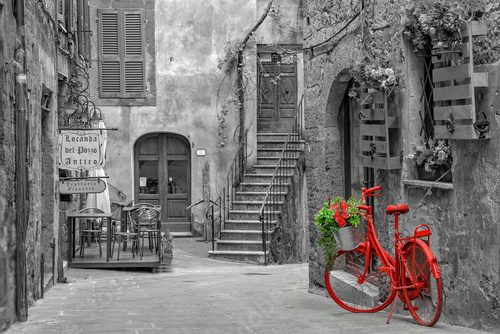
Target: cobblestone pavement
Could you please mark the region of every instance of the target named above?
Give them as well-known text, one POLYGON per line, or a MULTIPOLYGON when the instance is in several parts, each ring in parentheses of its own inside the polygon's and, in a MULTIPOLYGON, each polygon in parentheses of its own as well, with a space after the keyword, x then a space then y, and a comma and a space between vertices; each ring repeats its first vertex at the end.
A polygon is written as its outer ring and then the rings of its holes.
POLYGON ((28 322, 13 325, 7 334, 22 333, 183 333, 281 333, 358 333, 480 333, 468 329, 440 324, 433 328, 426 328, 416 325, 409 316, 395 315, 389 325, 385 324, 387 312, 372 314, 353 314, 343 310, 328 298, 308 293, 308 264, 273 266, 268 267, 222 262, 207 258, 208 244, 197 242, 193 239, 176 239, 176 250, 174 260, 169 269, 156 274, 144 271, 98 270, 68 270, 66 274, 70 283, 58 285, 52 288, 30 309, 28 322))

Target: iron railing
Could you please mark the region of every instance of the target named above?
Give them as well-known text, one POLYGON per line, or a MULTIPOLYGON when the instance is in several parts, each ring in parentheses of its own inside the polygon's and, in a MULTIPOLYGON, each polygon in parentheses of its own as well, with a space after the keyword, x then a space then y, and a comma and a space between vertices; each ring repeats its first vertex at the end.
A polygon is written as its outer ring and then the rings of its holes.
POLYGON ((220 208, 222 212, 222 218, 219 222, 219 239, 221 232, 224 228, 225 221, 229 218, 229 210, 231 210, 233 203, 236 197, 236 192, 238 187, 243 180, 247 166, 248 150, 248 128, 244 134, 240 143, 237 151, 229 168, 227 176, 226 175, 225 185, 222 191, 222 196, 224 203, 220 208))
POLYGON ((261 208, 259 218, 261 222, 262 232, 262 250, 264 254, 264 264, 268 265, 268 253, 267 248, 268 241, 273 224, 277 225, 280 218, 281 213, 288 187, 289 178, 293 176, 293 170, 295 167, 294 161, 301 149, 301 141, 303 137, 304 96, 302 96, 296 109, 296 115, 292 126, 283 145, 278 162, 274 171, 261 208))

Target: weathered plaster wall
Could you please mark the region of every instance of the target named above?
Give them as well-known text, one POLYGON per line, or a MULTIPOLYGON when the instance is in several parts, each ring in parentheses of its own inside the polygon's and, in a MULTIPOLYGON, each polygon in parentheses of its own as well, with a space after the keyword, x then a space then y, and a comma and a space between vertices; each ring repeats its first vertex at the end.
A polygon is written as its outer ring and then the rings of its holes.
POLYGON ((155 0, 89 0, 90 12, 90 28, 93 33, 91 37, 91 51, 92 57, 90 76, 92 83, 90 87, 90 94, 93 100, 97 105, 110 106, 154 106, 156 102, 156 93, 155 64, 156 60, 155 55, 155 0), (144 29, 145 45, 146 93, 144 98, 113 99, 109 98, 101 99, 98 92, 99 76, 99 64, 96 60, 99 58, 98 30, 98 9, 120 9, 118 8, 135 9, 144 9, 145 31, 144 29))
MULTIPOLYGON (((127 194, 128 198, 133 199, 133 144, 144 134, 155 132, 166 132, 180 134, 189 139, 192 154, 191 165, 192 202, 202 198, 202 168, 207 161, 210 166, 211 180, 221 180, 225 176, 227 165, 232 159, 234 153, 233 136, 236 122, 235 115, 229 115, 228 141, 221 147, 217 137, 217 110, 221 102, 217 100, 217 92, 224 75, 217 67, 219 58, 224 58, 224 49, 228 40, 238 36, 250 26, 255 16, 255 2, 241 1, 196 1, 157 1, 152 6, 150 1, 145 1, 148 8, 156 7, 150 22, 156 22, 146 35, 150 40, 146 43, 153 46, 154 54, 148 55, 156 59, 148 64, 148 74, 155 76, 156 96, 156 106, 126 106, 120 102, 118 106, 102 106, 103 114, 106 125, 120 130, 109 134, 107 169, 111 183, 127 194), (208 154, 204 157, 196 157, 196 148, 205 148, 208 154)), ((217 198, 222 189, 220 183, 213 182, 211 192, 213 199, 217 198)), ((197 208, 192 210, 194 215, 193 223, 202 221, 204 215, 201 208, 197 208)), ((116 1, 109 6, 133 6, 125 1, 118 3, 116 1)), ((95 35, 93 41, 94 51, 97 46, 95 35)), ((93 5, 103 6, 100 2, 93 5)))
MULTIPOLYGON (((375 183, 383 186, 383 197, 375 201, 377 207, 375 217, 381 242, 388 248, 393 235, 392 226, 384 211, 386 204, 406 201, 414 211, 404 216, 401 228, 404 233, 411 234, 415 226, 421 223, 429 224, 432 230, 431 245, 440 263, 445 291, 445 303, 442 317, 443 321, 492 331, 500 328, 499 286, 500 282, 500 255, 498 241, 500 229, 496 223, 499 212, 500 190, 500 171, 499 115, 491 121, 492 139, 485 141, 453 141, 453 190, 432 190, 432 194, 424 197, 427 189, 403 186, 402 179, 416 178, 416 173, 405 159, 402 170, 388 172, 376 171, 375 183)), ((341 140, 342 132, 335 126, 347 82, 346 71, 359 56, 359 21, 355 20, 345 32, 340 34, 311 57, 307 58, 305 66, 306 130, 308 153, 306 157, 309 194, 309 215, 311 239, 310 264, 310 291, 318 293, 324 293, 322 254, 317 245, 317 230, 312 222, 314 214, 328 196, 343 195, 343 164, 341 140)), ((388 1, 377 2, 377 9, 373 12, 374 18, 390 22, 391 33, 381 30, 379 35, 384 36, 387 48, 399 53, 400 59, 395 58, 395 65, 404 72, 403 89, 398 93, 401 100, 403 156, 409 154, 413 145, 419 141, 420 120, 418 114, 421 107, 419 74, 422 70, 422 65, 412 52, 409 44, 391 31, 398 31, 399 13, 388 9, 401 4, 388 1)), ((340 0, 327 3, 309 0, 305 4, 305 44, 309 46, 325 40, 341 28, 353 13, 335 17, 334 12, 324 13, 335 7, 350 8, 350 4, 340 0)))

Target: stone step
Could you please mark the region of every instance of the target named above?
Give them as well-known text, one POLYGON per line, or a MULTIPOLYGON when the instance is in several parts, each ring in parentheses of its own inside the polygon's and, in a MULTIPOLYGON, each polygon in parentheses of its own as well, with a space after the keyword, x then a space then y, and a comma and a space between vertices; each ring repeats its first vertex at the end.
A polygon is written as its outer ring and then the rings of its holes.
POLYGON ((162 228, 166 228, 168 231, 173 232, 182 232, 186 233, 191 232, 191 223, 189 222, 162 222, 162 228))
MULTIPOLYGON (((275 172, 276 168, 276 164, 273 165, 269 164, 257 164, 252 167, 252 171, 257 174, 272 174, 275 172)), ((280 172, 287 171, 287 174, 292 175, 295 169, 295 162, 294 165, 285 166, 279 167, 280 172)), ((292 161, 288 161, 288 163, 292 164, 292 161)), ((282 162, 285 163, 285 161, 282 162)))
MULTIPOLYGON (((282 148, 258 148, 257 151, 257 158, 264 157, 280 157, 282 153, 282 148)), ((293 149, 295 150, 288 149, 290 150, 286 150, 292 155, 290 156, 298 156, 298 152, 303 151, 300 149, 293 149)))
POLYGON ((213 251, 209 251, 209 257, 213 259, 228 261, 235 262, 240 262, 256 264, 264 264, 265 260, 264 256, 264 252, 260 251, 224 251, 217 250, 213 251))
MULTIPOLYGON (((265 191, 254 191, 256 192, 250 191, 242 192, 238 191, 237 193, 236 191, 236 200, 239 201, 263 201, 267 192, 265 191)), ((278 193, 280 196, 276 199, 283 202, 287 193, 286 191, 278 193)))
MULTIPOLYGON (((262 250, 263 244, 261 239, 256 241, 252 240, 217 240, 217 250, 224 251, 258 251, 262 250)), ((269 242, 266 243, 269 244, 269 242)))
MULTIPOLYGON (((238 189, 238 191, 245 192, 249 191, 252 192, 267 192, 269 188, 270 183, 268 182, 244 182, 240 183, 240 189, 238 189)), ((284 187, 288 187, 291 183, 287 182, 283 184, 284 187)), ((275 188, 279 186, 280 185, 276 184, 272 187, 275 188)))
POLYGON ((288 137, 288 133, 257 133, 257 141, 274 140, 280 140, 285 141, 288 137))
MULTIPOLYGON (((256 210, 252 211, 248 210, 234 210, 232 209, 228 211, 230 220, 236 219, 237 220, 259 220, 260 216, 260 210, 256 210)), ((277 215, 281 214, 281 212, 277 211, 271 211, 272 214, 277 215)))
MULTIPOLYGON (((233 201, 233 204, 232 209, 235 210, 241 210, 258 211, 262 208, 263 201, 233 201)), ((284 201, 283 201, 275 203, 265 205, 268 207, 272 207, 277 210, 279 210, 284 201)))
MULTIPOLYGON (((276 157, 272 156, 258 156, 257 159, 257 165, 277 165, 279 161, 279 156, 276 157)), ((292 160, 290 162, 292 166, 296 166, 299 156, 297 155, 296 157, 286 158, 282 159, 285 160, 292 160)))
MULTIPOLYGON (((286 137, 285 140, 270 140, 272 139, 266 140, 258 140, 257 143, 257 150, 263 149, 274 148, 282 150, 284 145, 286 142, 286 137)), ((296 145, 298 146, 297 148, 299 149, 303 147, 305 141, 301 140, 299 140, 296 145)), ((292 149, 292 145, 294 145, 295 144, 289 144, 289 149, 292 149)))
MULTIPOLYGON (((269 174, 245 174, 244 177, 244 182, 254 183, 270 183, 273 178, 273 174, 271 173, 269 174)), ((293 172, 288 172, 287 175, 278 175, 274 178, 275 182, 275 184, 279 184, 279 181, 281 178, 283 183, 288 183, 290 177, 293 176, 293 172)))
POLYGON ((221 240, 241 240, 262 241, 262 231, 260 230, 224 230, 222 231, 221 232, 221 240))
MULTIPOLYGON (((261 231, 262 229, 262 223, 258 220, 237 220, 234 219, 230 220, 226 220, 224 227, 224 230, 230 230, 261 231)), ((271 221, 271 227, 275 226, 277 222, 273 221, 272 223, 271 221)))

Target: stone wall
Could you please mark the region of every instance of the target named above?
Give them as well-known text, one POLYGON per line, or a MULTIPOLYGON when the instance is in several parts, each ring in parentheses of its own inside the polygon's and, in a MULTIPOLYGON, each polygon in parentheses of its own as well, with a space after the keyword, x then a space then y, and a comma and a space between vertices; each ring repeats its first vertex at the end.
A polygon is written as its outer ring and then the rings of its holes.
POLYGON ((307 257, 309 244, 308 237, 307 206, 307 201, 306 197, 307 191, 305 180, 305 162, 303 156, 298 161, 296 168, 293 169, 294 175, 290 179, 290 184, 281 209, 281 215, 279 219, 279 223, 271 235, 271 242, 269 247, 270 255, 270 262, 278 264, 305 262, 309 261, 307 257))
POLYGON ((46 6, 41 2, 25 1, 24 29, 18 27, 11 6, 13 1, 0 1, 0 59, 2 60, 0 86, 0 266, 0 331, 8 327, 10 323, 23 318, 15 313, 25 314, 26 310, 19 310, 16 305, 16 285, 26 296, 27 305, 31 305, 42 293, 42 273, 49 274, 45 279, 45 284, 53 269, 57 276, 59 215, 58 209, 56 155, 57 121, 57 106, 56 99, 58 79, 56 33, 53 16, 55 8, 46 6), (16 168, 16 133, 15 126, 21 114, 14 103, 16 96, 14 91, 15 74, 26 72, 26 83, 23 96, 28 120, 26 131, 27 140, 26 151, 27 175, 22 175, 16 168), (26 203, 16 203, 16 178, 27 183, 26 213, 27 221, 22 222, 16 221, 16 208, 26 203), (16 229, 26 224, 25 244, 16 244, 16 229), (17 277, 16 268, 25 267, 26 277, 17 277), (44 94, 49 96, 46 110, 42 110, 41 103, 44 94), (25 256, 25 263, 17 257, 16 252, 18 248, 25 256), (56 255, 54 267, 52 255, 54 250, 56 255), (24 55, 18 52, 24 47, 24 55), (46 264, 42 267, 42 255, 46 264), (19 55, 15 59, 16 49, 19 55), (20 284, 25 280, 26 285, 20 284))
POLYGON ((0 269, 0 331, 6 329, 16 318, 15 307, 15 252, 15 200, 15 166, 13 162, 15 158, 15 149, 14 98, 14 89, 15 77, 11 63, 16 47, 16 34, 10 33, 16 26, 16 21, 12 14, 11 1, 0 2, 0 59, 2 60, 0 68, 0 269))
MULTIPOLYGON (((491 331, 500 328, 499 286, 500 282, 500 254, 497 240, 500 236, 500 228, 496 223, 499 212, 500 190, 500 159, 499 128, 500 116, 490 119, 492 139, 482 141, 453 140, 453 190, 434 189, 426 196, 427 188, 410 187, 403 184, 403 179, 416 179, 416 172, 405 159, 401 170, 391 172, 376 170, 375 183, 383 186, 382 198, 376 200, 375 219, 381 243, 389 248, 393 233, 392 221, 384 213, 386 204, 397 202, 407 202, 413 210, 402 218, 401 231, 405 234, 412 234, 413 228, 420 223, 428 223, 432 229, 431 246, 439 261, 443 279, 445 298, 442 321, 491 331)), ((343 175, 342 130, 338 125, 339 107, 349 80, 349 69, 359 57, 361 29, 360 20, 356 19, 348 27, 326 43, 309 51, 305 64, 306 132, 308 149, 306 157, 311 242, 310 258, 310 291, 324 294, 322 253, 317 244, 317 230, 313 223, 313 216, 328 196, 342 196, 344 192, 343 175)), ((401 103, 403 156, 409 155, 413 145, 420 141, 419 132, 420 124, 419 111, 422 107, 420 100, 421 91, 419 78, 424 68, 421 60, 414 55, 411 47, 401 34, 401 1, 378 1, 376 8, 368 6, 366 14, 372 27, 378 24, 375 34, 375 43, 383 43, 393 56, 393 66, 403 72, 401 90, 397 93, 401 103)), ((305 47, 316 45, 338 32, 359 9, 351 6, 350 1, 324 1, 304 1, 305 23, 305 47)), ((490 5, 493 11, 500 9, 490 5)))

